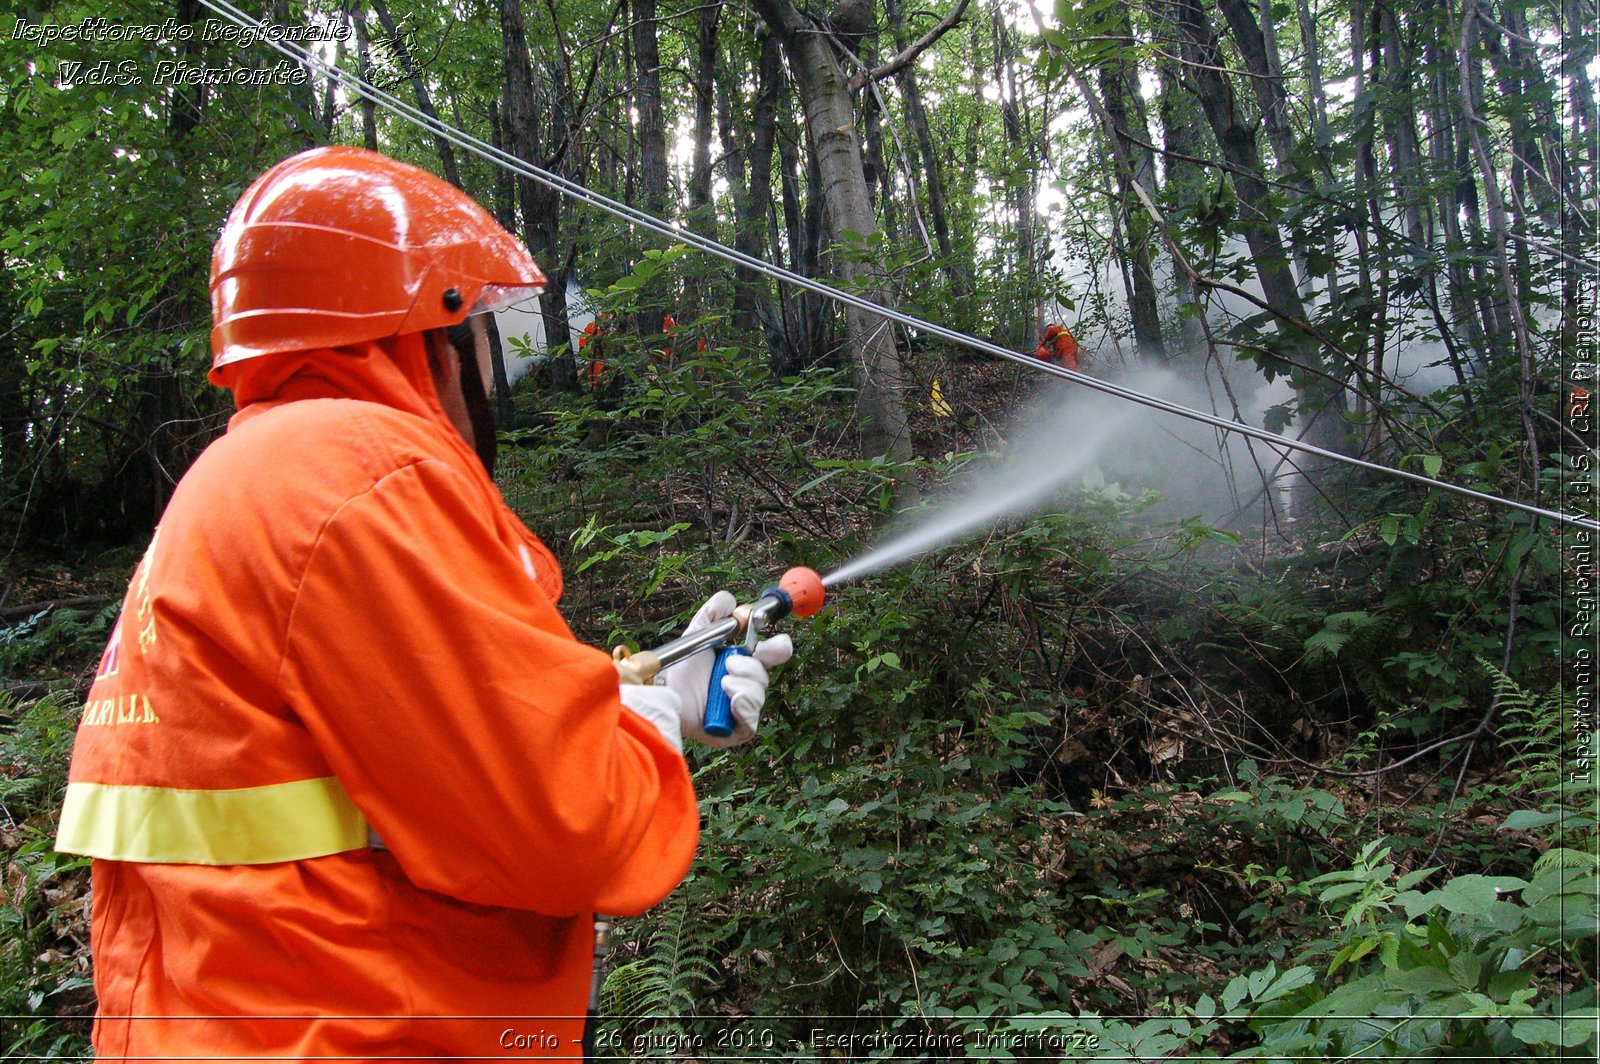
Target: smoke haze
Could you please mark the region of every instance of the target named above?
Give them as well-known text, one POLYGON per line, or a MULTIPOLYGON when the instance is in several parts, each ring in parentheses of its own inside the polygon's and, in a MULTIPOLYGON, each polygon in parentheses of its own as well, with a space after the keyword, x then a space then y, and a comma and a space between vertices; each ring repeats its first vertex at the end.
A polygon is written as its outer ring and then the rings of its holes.
MULTIPOLYGON (((823 577, 827 587, 852 580, 957 541, 1007 518, 1065 506, 1093 471, 1134 498, 1151 489, 1162 500, 1147 510, 1148 520, 1176 520, 1197 515, 1209 523, 1232 526, 1243 513, 1261 519, 1263 507, 1280 503, 1276 489, 1263 490, 1263 474, 1272 476, 1280 458, 1268 447, 1171 414, 1163 413, 1048 376, 1038 382, 1035 397, 1006 428, 996 456, 975 459, 936 501, 909 517, 892 523, 878 546, 823 577)), ((1232 409, 1218 409, 1202 386, 1189 384, 1167 370, 1140 370, 1119 383, 1175 402, 1233 419, 1232 409)))

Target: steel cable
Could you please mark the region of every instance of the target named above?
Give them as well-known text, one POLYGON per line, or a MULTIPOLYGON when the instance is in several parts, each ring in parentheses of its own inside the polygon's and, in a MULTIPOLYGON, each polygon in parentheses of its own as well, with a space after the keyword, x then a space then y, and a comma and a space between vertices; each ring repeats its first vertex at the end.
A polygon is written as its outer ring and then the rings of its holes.
POLYGON ((199 0, 204 5, 240 27, 256 31, 261 41, 288 57, 317 70, 347 90, 363 96, 421 128, 497 166, 536 181, 572 199, 775 280, 964 347, 1017 363, 1119 398, 1261 442, 1280 451, 1294 451, 1600 533, 1600 520, 1542 507, 1348 455, 1190 407, 1032 357, 880 304, 777 266, 656 217, 512 155, 423 112, 360 78, 332 65, 302 45, 273 37, 272 27, 243 12, 225 0, 199 0))

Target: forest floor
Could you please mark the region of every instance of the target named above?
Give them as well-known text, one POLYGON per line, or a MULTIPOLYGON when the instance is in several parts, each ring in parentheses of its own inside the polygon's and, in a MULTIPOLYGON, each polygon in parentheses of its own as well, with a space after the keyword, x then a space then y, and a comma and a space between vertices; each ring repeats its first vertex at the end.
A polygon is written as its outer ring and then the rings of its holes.
MULTIPOLYGON (((1062 720, 1054 736, 1046 728, 1019 762, 992 779, 966 782, 980 805, 1014 787, 1052 796, 1072 811, 1046 819, 1013 854, 1043 886, 1077 902, 1067 920, 1094 941, 1080 950, 1084 976, 1050 1004, 1080 1010, 1161 1013, 1175 997, 1216 985, 1269 954, 1291 962, 1283 946, 1317 925, 1315 892, 1298 883, 1317 869, 1354 861, 1369 839, 1393 838, 1404 870, 1440 863, 1462 873, 1522 875, 1550 837, 1500 829, 1525 780, 1515 749, 1482 745, 1464 773, 1425 759, 1389 772, 1370 772, 1370 721, 1322 713, 1285 695, 1281 674, 1265 675, 1260 691, 1210 690, 1200 677, 1163 673, 1159 661, 1188 654, 1201 626, 1139 611, 1169 592, 1199 611, 1198 600, 1147 558, 1138 572, 1168 583, 1130 588, 1108 569, 1104 584, 1084 584, 1083 567, 1052 550, 1008 563, 1001 541, 997 558, 978 550, 969 563, 989 589, 949 608, 997 618, 1008 632, 992 664, 1049 679, 1039 705, 1062 720), (1006 580, 1019 564, 1027 566, 1026 581, 1014 588, 1006 580), (1219 755, 1210 728, 1229 727, 1219 755)), ((79 551, 13 550, 0 570, 0 822, 0 922, 17 930, 0 975, 0 1011, 50 1017, 63 1038, 81 1039, 93 1009, 88 950, 89 876, 84 863, 54 856, 49 846, 76 715, 139 553, 133 546, 79 551)), ((671 472, 654 498, 671 520, 684 517, 738 546, 751 567, 775 570, 798 561, 796 543, 822 549, 858 539, 879 515, 835 482, 797 499, 781 468, 725 462, 671 472)), ((1042 391, 1071 385, 994 360, 948 355, 919 359, 911 426, 921 455, 994 448, 1006 436, 1012 413, 1042 391)), ((547 536, 569 569, 567 611, 581 638, 602 643, 618 618, 637 613, 646 570, 628 571, 620 582, 603 566, 581 571, 572 526, 547 536)), ((804 633, 833 668, 813 685, 861 683, 866 659, 897 645, 867 628, 828 646, 822 630, 804 633)), ((891 781, 902 770, 892 738, 841 753, 864 762, 847 770, 891 781)), ((986 720, 969 733, 939 734, 935 771, 973 756, 986 720)), ((854 441, 818 433, 805 444, 812 461, 848 463, 854 441)), ((686 596, 703 580, 691 548, 681 570, 664 571, 686 596)), ((514 449, 505 491, 513 506, 549 498, 547 483, 520 498, 514 449)), ((1265 651, 1236 626, 1220 659, 1265 651)), ((988 679, 971 673, 941 680, 936 660, 926 672, 956 690, 988 679)), ((1226 1050, 1242 1044, 1238 1030, 1214 1034, 1209 1047, 1226 1050)), ((746 991, 750 1010, 771 1007, 771 989, 746 991)), ((745 920, 784 920, 755 903, 745 920)), ((789 767, 773 765, 775 795, 789 767)), ((1275 547, 1286 560, 1301 546, 1275 547)))

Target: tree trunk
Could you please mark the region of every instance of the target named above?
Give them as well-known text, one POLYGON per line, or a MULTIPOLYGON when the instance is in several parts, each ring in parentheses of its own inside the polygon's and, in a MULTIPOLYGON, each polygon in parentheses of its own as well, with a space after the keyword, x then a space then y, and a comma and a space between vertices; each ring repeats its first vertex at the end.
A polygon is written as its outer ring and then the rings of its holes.
MULTIPOLYGON (((782 78, 782 60, 779 43, 767 33, 760 36, 753 112, 748 130, 734 132, 728 78, 718 85, 718 116, 719 128, 735 210, 734 247, 752 258, 775 258, 781 253, 775 243, 769 249, 764 241, 773 207, 772 188, 772 166, 777 126, 777 104, 782 78), (749 136, 748 156, 743 145, 743 136, 749 136)), ((774 366, 778 365, 783 343, 782 331, 772 308, 767 279, 755 271, 740 267, 734 294, 734 327, 741 332, 763 331, 774 366)))
MULTIPOLYGON (((882 216, 881 230, 892 244, 901 236, 893 195, 893 178, 884 147, 884 123, 887 117, 876 99, 863 103, 865 133, 863 146, 864 176, 869 196, 869 204, 882 216)), ((867 63, 873 62, 869 51, 867 63)))
MULTIPOLYGON (((1200 160, 1214 158, 1216 153, 1206 125, 1205 117, 1193 96, 1184 90, 1181 64, 1172 47, 1158 49, 1155 60, 1158 83, 1156 109, 1161 129, 1163 156, 1163 203, 1187 213, 1193 210, 1210 181, 1200 160)), ((1171 296, 1181 309, 1170 338, 1172 347, 1180 356, 1203 355, 1208 351, 1206 331, 1202 323, 1202 307, 1196 303, 1197 293, 1181 267, 1173 261, 1171 296)), ((1148 0, 1144 10, 1159 37, 1176 42, 1179 33, 1172 6, 1158 0, 1148 0)))
POLYGON ((668 191, 669 186, 664 114, 661 95, 660 64, 656 25, 657 11, 655 0, 632 0, 631 36, 633 51, 635 104, 637 111, 637 128, 640 150, 639 159, 641 204, 645 211, 660 218, 666 217, 669 208, 668 191))
MULTIPOLYGON (((316 71, 299 60, 292 60, 308 75, 303 82, 291 82, 286 91, 291 104, 291 121, 298 139, 305 149, 328 143, 328 130, 320 121, 312 80, 316 75, 316 71)), ((279 26, 293 26, 295 22, 291 15, 288 0, 269 0, 269 21, 279 26)))
MULTIPOLYGON (((820 250, 825 241, 821 186, 814 157, 807 157, 805 186, 811 194, 802 201, 798 139, 805 134, 796 122, 785 122, 778 134, 782 215, 792 271, 808 277, 820 275, 820 250)), ((821 297, 808 292, 779 291, 782 314, 782 347, 774 352, 775 369, 781 377, 819 363, 825 356, 825 324, 821 297)), ((779 106, 779 115, 790 115, 793 105, 785 80, 779 106)), ((772 243, 776 250, 780 243, 774 230, 772 243)))
MULTIPOLYGON (((923 186, 944 272, 956 299, 963 302, 970 296, 972 284, 965 262, 958 260, 951 237, 951 229, 944 196, 944 179, 927 114, 923 102, 914 64, 907 64, 894 74, 905 111, 905 123, 913 134, 925 179, 923 186)), ((904 50, 909 42, 898 0, 887 0, 886 9, 891 31, 897 50, 904 50)))
MULTIPOLYGON (((560 213, 559 195, 531 178, 519 175, 516 184, 522 212, 524 239, 529 251, 551 280, 540 301, 547 352, 551 354, 551 383, 557 389, 571 391, 577 388, 576 368, 571 353, 557 358, 555 350, 569 339, 565 294, 566 278, 557 266, 560 213)), ((530 163, 540 161, 539 137, 534 98, 534 81, 520 0, 502 0, 500 5, 506 78, 504 116, 507 151, 530 163)))
MULTIPOLYGON (((1295 141, 1291 126, 1283 73, 1276 60, 1276 49, 1246 0, 1216 0, 1249 73, 1261 120, 1276 158, 1276 173, 1283 179, 1294 171, 1295 141)), ((1302 284, 1307 276, 1307 255, 1298 242, 1291 241, 1290 250, 1298 273, 1297 282, 1302 284)), ((1298 199, 1305 191, 1297 187, 1293 195, 1298 199)), ((1264 23, 1269 30, 1272 22, 1269 16, 1264 23)))
POLYGON ((1279 173, 1287 169, 1294 152, 1294 140, 1290 122, 1282 72, 1273 60, 1263 30, 1247 0, 1217 0, 1218 6, 1226 21, 1232 38, 1249 72, 1261 119, 1277 160, 1279 173))
MULTIPOLYGON (((494 315, 488 315, 491 358, 491 369, 497 402, 496 409, 497 422, 500 428, 510 428, 514 412, 510 394, 511 386, 504 355, 504 347, 494 315)), ((503 167, 495 167, 496 180, 493 215, 507 232, 516 232, 515 184, 512 174, 503 167)), ((503 128, 498 101, 491 101, 489 107, 491 143, 496 150, 506 151, 503 128)))
POLYGON ((695 118, 694 125, 694 147, 688 195, 690 209, 689 224, 697 232, 714 238, 716 234, 715 216, 711 209, 712 189, 711 145, 715 118, 716 63, 718 48, 717 32, 721 6, 707 3, 700 8, 697 42, 697 61, 694 77, 695 118))
POLYGON ((1118 21, 1110 27, 1119 45, 1101 65, 1098 72, 1103 104, 1124 154, 1136 167, 1131 174, 1115 166, 1122 231, 1126 236, 1125 272, 1131 322, 1139 357, 1166 360, 1150 247, 1151 224, 1147 215, 1137 201, 1131 182, 1137 180, 1153 198, 1158 193, 1152 155, 1144 145, 1151 142, 1141 109, 1129 109, 1135 98, 1129 94, 1137 91, 1137 76, 1127 52, 1134 45, 1126 9, 1119 8, 1108 15, 1118 21))
MULTIPOLYGON (((869 239, 878 232, 866 183, 848 77, 837 60, 825 35, 788 0, 754 0, 754 7, 781 40, 800 94, 829 220, 835 232, 849 230, 869 239)), ((858 365, 857 415, 866 456, 885 455, 897 462, 908 461, 912 455, 905 407, 906 377, 887 321, 872 313, 852 307, 846 311, 848 334, 858 365)), ((847 256, 837 264, 842 281, 870 301, 882 301, 886 282, 877 264, 847 256)))
POLYGON ((1569 137, 1569 166, 1573 173, 1573 198, 1581 203, 1600 194, 1600 118, 1597 114, 1595 85, 1587 70, 1598 55, 1595 27, 1595 6, 1592 0, 1564 0, 1565 21, 1572 58, 1566 68, 1573 80, 1573 86, 1566 94, 1575 112, 1577 136, 1569 137))
POLYGON ((1020 107, 1011 33, 998 5, 993 9, 992 28, 996 75, 999 83, 1000 109, 1007 144, 1011 150, 1014 168, 1009 180, 1011 206, 1017 220, 1017 247, 1021 279, 1016 296, 1025 311, 1016 315, 1017 327, 1007 338, 1009 344, 1030 353, 1038 346, 1041 324, 1039 253, 1034 210, 1036 198, 1035 175, 1039 168, 1025 133, 1020 107), (1033 164, 1016 173, 1025 158, 1033 164))
MULTIPOLYGON (((1244 121, 1231 85, 1224 75, 1225 61, 1199 0, 1178 0, 1178 19, 1184 56, 1190 73, 1189 84, 1200 102, 1215 135, 1240 206, 1240 222, 1265 300, 1275 315, 1278 341, 1288 361, 1308 366, 1313 372, 1294 371, 1289 374, 1296 390, 1299 408, 1308 418, 1303 438, 1325 449, 1346 453, 1350 451, 1343 390, 1314 373, 1321 368, 1316 341, 1293 323, 1307 321, 1305 312, 1276 223, 1276 215, 1262 171, 1253 128, 1244 121)), ((1315 499, 1325 497, 1324 481, 1333 464, 1328 459, 1312 459, 1299 463, 1303 478, 1295 490, 1301 506, 1309 510, 1315 499)), ((1278 373, 1291 368, 1279 362, 1278 373)))
MULTIPOLYGON (((357 2, 350 12, 350 19, 354 26, 357 43, 357 54, 358 74, 361 80, 369 85, 373 83, 370 42, 364 3, 357 2)), ((359 98, 359 109, 364 146, 369 150, 379 151, 376 125, 376 104, 369 96, 362 94, 359 98)))
MULTIPOLYGON (((1472 277, 1463 259, 1467 247, 1460 223, 1462 208, 1461 192, 1464 181, 1470 187, 1471 177, 1453 181, 1441 181, 1437 195, 1437 216, 1444 241, 1446 292, 1452 331, 1461 336, 1475 356, 1469 367, 1477 370, 1485 365, 1490 342, 1475 308, 1472 277)), ((1458 156, 1456 131, 1459 113, 1454 77, 1438 34, 1429 34, 1425 43, 1426 68, 1430 73, 1430 91, 1433 117, 1429 124, 1431 164, 1436 173, 1454 173, 1458 156)), ((1458 381, 1464 383, 1469 366, 1458 361, 1455 368, 1458 381)))
MULTIPOLYGON (((371 0, 374 12, 378 17, 388 37, 388 42, 413 88, 418 102, 418 109, 431 119, 439 121, 426 82, 393 18, 385 0, 371 0)), ((439 154, 445 178, 449 183, 459 188, 461 183, 451 143, 441 136, 435 136, 434 141, 439 154)))
POLYGON ((1385 90, 1383 100, 1396 197, 1404 217, 1407 236, 1419 250, 1426 242, 1422 221, 1422 207, 1427 194, 1423 184, 1422 157, 1412 96, 1411 74, 1414 64, 1406 48, 1399 19, 1386 5, 1378 10, 1383 49, 1385 90))
MULTIPOLYGON (((1198 0, 1180 0, 1178 7, 1185 57, 1190 65, 1189 82, 1206 115, 1223 156, 1230 167, 1230 177, 1242 209, 1242 226, 1267 303, 1280 315, 1304 321, 1305 312, 1291 272, 1282 239, 1274 223, 1275 215, 1261 165, 1252 127, 1245 122, 1231 84, 1223 75, 1224 59, 1198 0)), ((1280 332, 1300 334, 1280 321, 1280 332)))
MULTIPOLYGON (((1480 203, 1478 182, 1473 175, 1482 176, 1472 148, 1475 136, 1474 117, 1485 114, 1487 95, 1481 49, 1474 46, 1461 49, 1457 57, 1459 91, 1457 97, 1460 118, 1456 173, 1462 175, 1461 189, 1467 232, 1477 234, 1492 230, 1492 223, 1486 226, 1482 214, 1485 204, 1493 214, 1493 205, 1480 203)), ((1477 304, 1490 345, 1486 362, 1491 367, 1513 352, 1515 345, 1512 323, 1506 300, 1509 293, 1495 283, 1483 258, 1475 256, 1472 265, 1474 291, 1479 293, 1477 304)), ((1463 18, 1463 25, 1476 22, 1475 13, 1478 0, 1467 0, 1465 7, 1475 15, 1472 19, 1463 18)), ((1488 250, 1480 245, 1470 250, 1480 253, 1488 250)))
POLYGON ((1506 354, 1516 367, 1519 403, 1528 450, 1528 475, 1534 503, 1538 504, 1541 497, 1541 458, 1537 434, 1531 421, 1534 378, 1534 352, 1530 327, 1519 296, 1518 281, 1513 270, 1509 252, 1510 218, 1500 189, 1497 165, 1479 129, 1479 113, 1474 106, 1471 78, 1474 70, 1473 56, 1480 18, 1477 0, 1468 0, 1461 22, 1459 41, 1464 124, 1479 172, 1489 213, 1490 230, 1494 243, 1494 260, 1499 276, 1503 302, 1510 322, 1513 345, 1506 354))
MULTIPOLYGON (((1296 0, 1296 10, 1304 59, 1304 74, 1309 92, 1313 126, 1318 144, 1327 144, 1328 136, 1327 97, 1323 82, 1321 63, 1321 52, 1316 23, 1312 15, 1308 0, 1296 0)), ((1264 18, 1263 23, 1271 21, 1264 18)))

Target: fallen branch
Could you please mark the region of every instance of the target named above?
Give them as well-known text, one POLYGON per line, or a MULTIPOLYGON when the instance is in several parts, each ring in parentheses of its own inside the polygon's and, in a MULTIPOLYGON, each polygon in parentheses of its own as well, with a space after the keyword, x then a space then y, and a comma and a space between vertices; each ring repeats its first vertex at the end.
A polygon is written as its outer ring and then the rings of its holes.
POLYGON ((72 609, 101 607, 115 600, 110 595, 98 595, 50 600, 15 606, 0 608, 0 621, 7 621, 24 619, 39 613, 59 609, 72 609))

